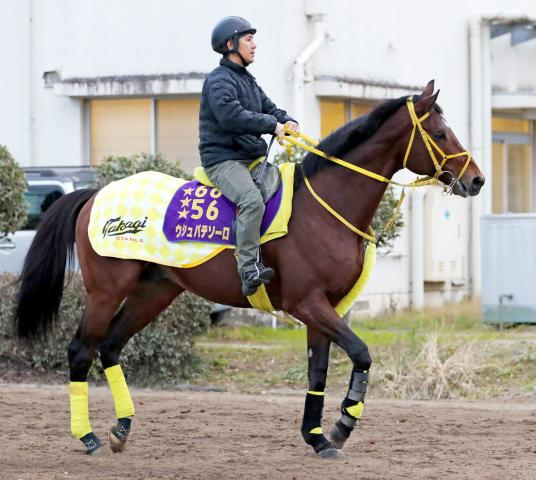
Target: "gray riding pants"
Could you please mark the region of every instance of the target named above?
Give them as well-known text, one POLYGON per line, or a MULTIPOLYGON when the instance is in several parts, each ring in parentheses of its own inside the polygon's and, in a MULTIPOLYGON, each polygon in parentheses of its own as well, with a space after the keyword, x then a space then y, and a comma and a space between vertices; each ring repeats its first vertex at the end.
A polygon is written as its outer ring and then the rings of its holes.
POLYGON ((247 167, 253 160, 228 160, 216 164, 205 169, 208 177, 219 190, 231 201, 239 207, 236 232, 238 265, 238 272, 244 273, 255 269, 260 238, 260 229, 265 208, 262 196, 260 191, 254 182, 247 167))

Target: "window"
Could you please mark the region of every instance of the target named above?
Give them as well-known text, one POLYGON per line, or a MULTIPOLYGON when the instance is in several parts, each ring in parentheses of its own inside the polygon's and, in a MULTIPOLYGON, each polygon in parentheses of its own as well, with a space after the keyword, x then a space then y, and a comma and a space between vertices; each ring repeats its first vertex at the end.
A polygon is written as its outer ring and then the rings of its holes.
POLYGON ((321 114, 321 137, 323 138, 327 136, 347 122, 345 101, 324 100, 320 100, 321 114))
POLYGON ((373 109, 375 105, 374 104, 366 103, 362 103, 352 102, 351 105, 351 118, 353 119, 364 115, 368 113, 373 109))
POLYGON ((25 195, 28 206, 28 215, 26 223, 22 228, 22 230, 36 230, 39 222, 42 216, 50 206, 64 194, 63 190, 59 186, 43 185, 30 185, 25 195))
POLYGON ((525 213, 534 211, 534 158, 533 154, 534 146, 533 126, 529 120, 493 117, 492 125, 493 131, 492 168, 493 172, 492 179, 492 213, 525 213))
POLYGON ((91 164, 100 164, 104 158, 111 155, 122 155, 126 156, 144 152, 151 153, 151 99, 125 99, 107 100, 90 100, 91 164))
POLYGON ((323 138, 342 126, 349 121, 370 112, 376 104, 363 102, 357 102, 349 100, 342 100, 320 99, 321 119, 321 137, 323 138))
POLYGON ((200 103, 198 98, 187 98, 183 99, 175 99, 157 100, 156 105, 157 116, 156 127, 157 136, 156 147, 157 151, 163 154, 170 160, 179 160, 184 170, 191 172, 196 166, 200 165, 200 159, 198 150, 199 136, 199 115, 200 103))
POLYGON ((188 98, 158 99, 149 98, 137 99, 97 99, 88 101, 89 119, 89 153, 91 165, 99 164, 106 157, 112 155, 127 156, 140 153, 161 153, 170 161, 178 160, 186 171, 191 172, 200 164, 198 145, 199 98, 188 98))

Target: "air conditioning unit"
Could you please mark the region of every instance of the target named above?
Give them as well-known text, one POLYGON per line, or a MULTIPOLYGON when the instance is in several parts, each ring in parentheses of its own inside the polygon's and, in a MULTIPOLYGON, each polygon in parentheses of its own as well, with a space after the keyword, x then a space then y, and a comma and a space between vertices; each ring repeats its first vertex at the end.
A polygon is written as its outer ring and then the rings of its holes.
POLYGON ((469 200, 452 195, 444 196, 441 187, 429 187, 424 199, 424 281, 435 282, 441 282, 464 279, 465 266, 468 244, 468 232, 469 200))

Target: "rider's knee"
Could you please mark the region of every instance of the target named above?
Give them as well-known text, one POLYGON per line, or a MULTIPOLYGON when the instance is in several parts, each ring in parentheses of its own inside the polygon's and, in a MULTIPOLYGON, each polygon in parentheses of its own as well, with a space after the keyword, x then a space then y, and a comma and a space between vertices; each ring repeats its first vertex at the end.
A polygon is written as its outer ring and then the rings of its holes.
POLYGON ((238 201, 238 206, 242 209, 248 209, 258 211, 264 211, 264 204, 261 192, 256 189, 248 190, 242 193, 238 201))

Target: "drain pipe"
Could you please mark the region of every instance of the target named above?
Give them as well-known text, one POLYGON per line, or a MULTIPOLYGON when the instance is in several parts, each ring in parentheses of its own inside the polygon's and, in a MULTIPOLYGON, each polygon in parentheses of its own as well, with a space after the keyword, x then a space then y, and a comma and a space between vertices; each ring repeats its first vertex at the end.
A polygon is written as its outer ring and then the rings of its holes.
POLYGON ((483 141, 482 148, 482 167, 488 188, 484 188, 482 199, 483 207, 482 214, 491 214, 492 210, 492 131, 492 97, 491 52, 491 27, 489 21, 483 21, 481 25, 482 63, 482 82, 481 86, 482 94, 482 137, 483 141))
MULTIPOLYGON (((483 76, 482 53, 482 19, 478 18, 470 24, 470 30, 470 125, 471 151, 477 162, 483 157, 483 128, 482 115, 483 101, 482 94, 483 76)), ((471 197, 471 258, 472 296, 478 296, 481 292, 481 278, 480 219, 482 212, 482 200, 480 196, 471 197)), ((489 173, 485 171, 485 176, 489 173)))
POLYGON ((481 268, 481 242, 480 223, 482 214, 491 213, 491 184, 492 180, 491 157, 491 80, 490 25, 485 19, 477 18, 470 24, 470 116, 471 120, 470 125, 471 151, 479 163, 486 178, 486 183, 490 187, 483 189, 481 194, 471 199, 471 256, 472 290, 473 296, 480 296, 482 287, 481 268))
POLYGON ((33 94, 33 0, 26 0, 22 5, 23 16, 22 37, 23 50, 22 73, 22 84, 23 98, 22 102, 23 110, 23 146, 21 163, 27 166, 32 166, 34 161, 33 142, 34 101, 33 94))
POLYGON ((411 306, 413 310, 422 310, 424 305, 424 207, 423 207, 425 192, 423 188, 417 188, 411 192, 411 286, 411 306))
POLYGON ((321 12, 319 8, 306 8, 306 15, 312 19, 314 28, 314 39, 300 54, 294 62, 293 73, 293 98, 294 102, 292 114, 300 124, 302 131, 309 131, 305 123, 305 93, 304 89, 305 83, 305 67, 306 63, 326 40, 327 34, 324 23, 324 12, 321 12))

